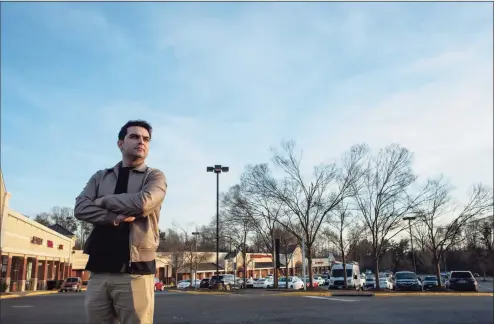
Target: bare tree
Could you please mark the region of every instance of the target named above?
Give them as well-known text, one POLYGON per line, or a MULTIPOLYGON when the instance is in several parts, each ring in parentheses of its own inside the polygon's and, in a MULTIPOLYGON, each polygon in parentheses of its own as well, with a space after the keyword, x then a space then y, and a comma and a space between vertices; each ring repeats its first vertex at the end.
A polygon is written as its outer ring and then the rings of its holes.
POLYGON ((187 241, 186 244, 186 248, 190 248, 186 251, 184 251, 183 256, 184 261, 183 268, 185 269, 189 269, 189 272, 191 280, 191 288, 194 283, 193 279, 197 279, 197 272, 199 269, 201 264, 207 262, 211 257, 215 253, 209 252, 202 252, 200 251, 196 252, 195 247, 194 241, 187 241))
POLYGON ((77 242, 76 244, 78 249, 83 249, 87 239, 89 236, 93 228, 93 225, 89 223, 81 221, 77 221, 78 226, 77 237, 77 242))
POLYGON ((188 233, 187 229, 182 228, 174 223, 173 228, 168 230, 166 237, 167 245, 167 251, 165 254, 169 257, 173 272, 175 280, 175 285, 177 285, 178 277, 178 272, 187 270, 188 260, 188 253, 190 246, 188 243, 188 233))
POLYGON ((348 286, 347 270, 346 266, 349 255, 351 254, 359 242, 361 235, 361 229, 358 225, 358 217, 356 213, 352 213, 349 209, 349 205, 343 201, 338 206, 334 212, 335 215, 328 215, 326 222, 330 225, 327 229, 327 236, 331 243, 333 243, 337 248, 341 256, 344 269, 343 273, 344 279, 344 285, 347 290, 348 286))
POLYGON ((53 222, 62 226, 69 231, 73 233, 76 233, 78 229, 78 224, 77 220, 74 216, 73 209, 69 207, 64 207, 54 206, 51 211, 51 218, 53 222))
POLYGON ((494 234, 493 236, 494 228, 494 219, 492 214, 488 219, 484 220, 481 227, 481 237, 482 243, 484 247, 492 256, 493 257, 494 252, 493 247, 494 249, 494 234))
POLYGON ((493 211, 493 193, 491 189, 480 184, 473 186, 471 195, 467 203, 463 206, 458 204, 454 204, 450 195, 451 188, 445 182, 442 178, 427 181, 425 188, 427 195, 426 199, 415 208, 419 224, 416 228, 416 236, 422 235, 426 237, 426 246, 432 254, 438 285, 441 286, 440 263, 441 259, 446 251, 461 243, 465 238, 463 231, 469 223, 477 217, 483 216, 487 213, 493 211), (450 216, 451 220, 442 225, 442 216, 450 216))
POLYGON ((229 189, 229 191, 222 196, 222 216, 224 228, 224 236, 229 238, 234 245, 236 251, 240 250, 242 255, 243 263, 243 272, 244 288, 246 285, 246 266, 247 243, 249 235, 253 232, 254 226, 254 222, 253 213, 250 205, 245 198, 242 193, 238 184, 229 189))
POLYGON ((277 288, 278 282, 278 274, 275 262, 276 258, 275 251, 275 230, 283 213, 283 204, 278 200, 272 199, 268 196, 252 188, 249 184, 242 180, 249 177, 241 176, 241 184, 237 188, 238 192, 237 197, 242 199, 242 204, 244 204, 249 212, 247 216, 251 218, 254 232, 254 236, 252 242, 254 246, 258 247, 258 251, 272 254, 274 279, 274 288, 277 288))
POLYGON ((34 220, 43 225, 48 227, 57 224, 63 227, 77 236, 77 240, 74 248, 78 249, 82 249, 92 229, 92 225, 86 222, 79 221, 74 217, 73 213, 73 209, 69 207, 65 207, 53 206, 50 212, 44 212, 37 214, 34 220))
MULTIPOLYGON (((270 170, 266 164, 249 166, 243 175, 242 182, 249 187, 249 192, 258 192, 266 197, 282 204, 283 208, 283 217, 277 221, 300 240, 304 239, 309 264, 311 265, 314 245, 322 223, 326 216, 344 199, 352 195, 352 188, 360 177, 360 162, 367 149, 365 145, 355 146, 344 156, 343 165, 340 169, 335 163, 323 164, 314 167, 312 181, 308 182, 303 175, 301 168, 301 156, 297 156, 294 142, 283 142, 281 146, 282 152, 274 151, 273 164, 285 174, 284 178, 278 181, 272 176, 270 170)), ((309 270, 310 287, 313 280, 312 268, 310 265, 309 270)))
POLYGON ((283 226, 277 226, 274 230, 274 236, 280 239, 280 251, 284 258, 280 257, 282 263, 283 262, 285 266, 285 271, 286 289, 288 289, 289 266, 290 260, 292 260, 293 254, 299 242, 297 238, 283 226))
POLYGON ((37 214, 34 219, 34 220, 43 225, 48 227, 49 226, 53 225, 53 221, 51 218, 51 214, 46 212, 42 212, 42 213, 37 214))
POLYGON ((408 190, 416 178, 412 170, 412 154, 405 148, 392 144, 381 150, 375 155, 368 152, 365 172, 354 188, 354 198, 356 207, 362 215, 365 225, 370 233, 375 265, 375 279, 379 290, 379 267, 380 257, 383 253, 390 240, 404 229, 403 217, 409 212, 419 198, 411 199, 408 190))

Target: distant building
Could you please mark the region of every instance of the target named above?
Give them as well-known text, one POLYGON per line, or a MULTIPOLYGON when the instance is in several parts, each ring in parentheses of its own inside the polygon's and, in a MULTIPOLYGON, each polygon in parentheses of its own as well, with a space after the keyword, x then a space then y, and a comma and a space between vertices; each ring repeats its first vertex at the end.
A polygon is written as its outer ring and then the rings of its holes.
POLYGON ((0 291, 23 291, 28 290, 32 291, 46 289, 48 280, 62 280, 71 275, 72 249, 75 243, 75 236, 60 225, 56 225, 52 228, 47 227, 9 208, 10 193, 6 189, 3 176, 0 169, 0 259, 1 263, 0 280, 0 291))

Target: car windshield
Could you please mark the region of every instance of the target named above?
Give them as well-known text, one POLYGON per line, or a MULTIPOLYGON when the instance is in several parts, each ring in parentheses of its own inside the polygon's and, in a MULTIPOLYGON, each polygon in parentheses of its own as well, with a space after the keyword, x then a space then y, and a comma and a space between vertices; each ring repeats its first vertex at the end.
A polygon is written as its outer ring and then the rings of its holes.
POLYGON ((396 279, 400 280, 401 279, 413 279, 411 280, 417 279, 417 278, 416 274, 412 273, 396 273, 396 279))
POLYGON ((66 282, 78 282, 78 278, 68 278, 67 277, 66 282))
POLYGON ((385 273, 381 273, 380 275, 379 273, 379 278, 387 278, 387 274, 385 273))
POLYGON ((472 276, 470 272, 452 272, 451 277, 452 278, 460 278, 467 279, 472 278, 472 276))
POLYGON ((285 279, 287 278, 283 277, 279 279, 280 282, 284 282, 287 280, 285 279))
MULTIPOLYGON (((343 269, 333 269, 332 272, 331 276, 334 277, 344 277, 344 273, 343 269)), ((347 277, 351 277, 352 275, 352 269, 347 269, 347 277)))
POLYGON ((424 280, 427 281, 435 281, 438 279, 434 276, 426 276, 424 280))

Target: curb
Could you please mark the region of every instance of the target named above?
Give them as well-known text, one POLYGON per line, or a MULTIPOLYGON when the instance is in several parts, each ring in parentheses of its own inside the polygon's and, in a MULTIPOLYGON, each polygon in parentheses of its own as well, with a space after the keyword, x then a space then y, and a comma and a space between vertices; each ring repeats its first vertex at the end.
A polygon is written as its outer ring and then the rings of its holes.
POLYGON ((165 290, 171 292, 176 292, 185 294, 202 295, 220 295, 231 294, 235 294, 235 292, 229 291, 212 291, 210 290, 206 291, 202 291, 198 290, 199 291, 191 290, 176 290, 168 289, 170 290, 165 290))
POLYGON ((425 292, 421 293, 417 292, 419 293, 375 293, 375 297, 396 297, 419 296, 425 296, 429 297, 434 296, 439 296, 446 297, 444 296, 457 297, 489 297, 489 296, 493 297, 495 293, 485 293, 481 292, 477 293, 459 293, 451 292, 453 293, 445 292, 440 292, 436 293, 432 292, 425 292))
POLYGON ((454 297, 493 297, 495 293, 481 292, 477 293, 461 292, 418 292, 388 293, 384 292, 368 293, 335 293, 322 291, 320 292, 316 291, 310 292, 297 291, 293 292, 280 292, 279 296, 316 296, 339 297, 392 297, 425 296, 429 297, 434 296, 443 297, 447 296, 454 297))
MULTIPOLYGON (((45 295, 49 295, 59 293, 59 291, 57 290, 52 290, 48 291, 39 291, 22 294, 4 294, 0 295, 0 299, 8 299, 17 298, 34 296, 45 295)), ((83 287, 82 290, 83 292, 86 291, 86 287, 83 287)))
POLYGON ((343 297, 373 297, 373 294, 368 293, 368 294, 343 293, 335 293, 322 291, 322 292, 315 291, 309 292, 302 292, 296 291, 298 292, 281 292, 280 295, 283 296, 333 296, 338 297, 336 296, 343 297))

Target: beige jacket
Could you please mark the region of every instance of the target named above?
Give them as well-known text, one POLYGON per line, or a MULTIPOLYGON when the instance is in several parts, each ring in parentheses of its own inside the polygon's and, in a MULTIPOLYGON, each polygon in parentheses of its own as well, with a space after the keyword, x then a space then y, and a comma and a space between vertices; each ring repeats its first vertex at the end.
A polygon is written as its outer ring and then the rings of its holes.
MULTIPOLYGON (((149 168, 143 163, 132 170, 129 176, 128 193, 120 194, 114 194, 121 161, 115 167, 98 171, 91 177, 82 191, 76 199, 74 214, 76 219, 97 225, 105 225, 112 224, 118 215, 133 216, 137 218, 130 225, 130 238, 131 262, 145 262, 154 260, 159 242, 159 230, 158 226, 161 206, 166 194, 167 186, 165 175, 157 169, 149 168), (103 196, 102 207, 95 205, 93 201, 103 196)), ((85 254, 90 241, 90 237, 85 246, 85 254)))

